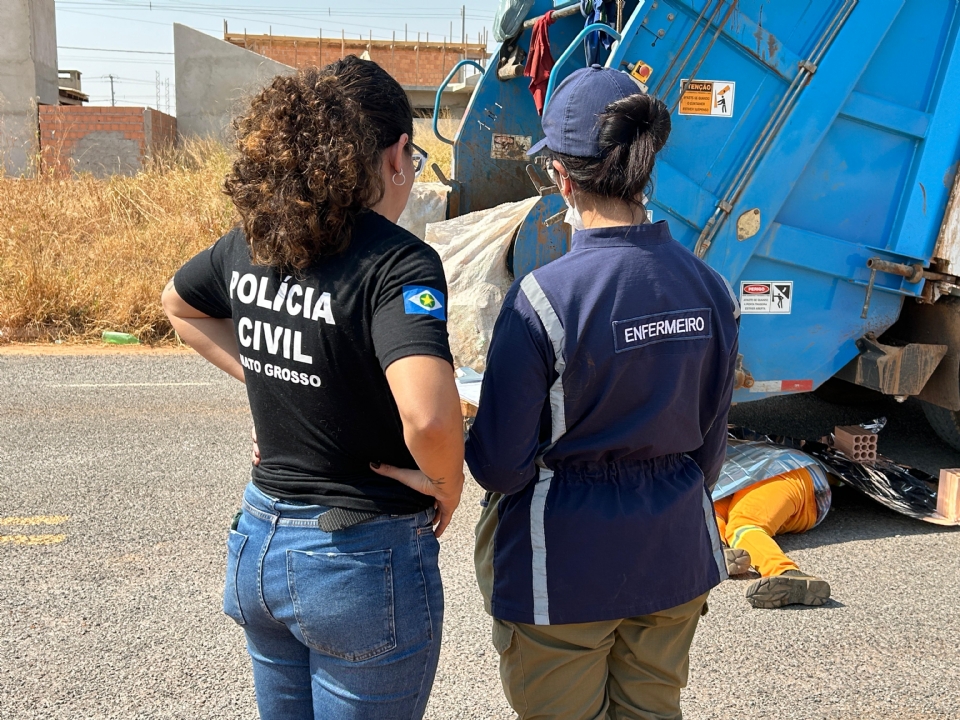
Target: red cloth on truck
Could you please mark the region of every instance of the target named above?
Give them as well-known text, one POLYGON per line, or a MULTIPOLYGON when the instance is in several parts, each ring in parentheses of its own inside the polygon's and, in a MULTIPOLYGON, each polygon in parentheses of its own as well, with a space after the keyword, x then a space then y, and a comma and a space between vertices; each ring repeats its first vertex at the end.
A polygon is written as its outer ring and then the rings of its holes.
POLYGON ((551 71, 555 63, 551 53, 548 31, 548 27, 554 23, 553 11, 547 11, 533 26, 530 46, 524 70, 524 76, 531 78, 529 86, 538 112, 542 116, 547 88, 551 71))

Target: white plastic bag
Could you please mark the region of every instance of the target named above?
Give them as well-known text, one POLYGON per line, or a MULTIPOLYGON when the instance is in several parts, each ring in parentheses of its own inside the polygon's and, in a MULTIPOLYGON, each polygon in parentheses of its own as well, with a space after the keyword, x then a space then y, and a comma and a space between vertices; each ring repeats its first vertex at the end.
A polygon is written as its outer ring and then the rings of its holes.
POLYGON ((415 235, 422 240, 425 238, 426 224, 443 221, 446 216, 447 198, 450 188, 442 183, 414 183, 408 202, 397 224, 415 235))
POLYGON ((429 224, 426 230, 426 241, 438 251, 442 260, 448 286, 448 328, 455 367, 469 367, 480 372, 484 371, 486 355, 495 322, 505 295, 514 281, 506 265, 506 258, 518 226, 541 198, 535 197, 518 202, 509 203, 442 222, 429 224))

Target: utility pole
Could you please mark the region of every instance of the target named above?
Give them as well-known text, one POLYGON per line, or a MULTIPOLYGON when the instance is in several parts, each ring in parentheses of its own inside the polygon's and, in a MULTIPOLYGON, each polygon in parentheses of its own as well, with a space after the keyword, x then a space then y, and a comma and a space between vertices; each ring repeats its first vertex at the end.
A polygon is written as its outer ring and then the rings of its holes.
POLYGON ((171 111, 170 104, 170 87, 169 78, 170 77, 166 78, 164 83, 165 91, 165 112, 169 115, 171 111))
POLYGON ((115 106, 115 102, 114 85, 115 76, 111 74, 108 76, 110 81, 111 89, 111 106, 115 106))
MULTIPOLYGON (((461 56, 461 60, 467 59, 467 45, 465 21, 465 5, 463 5, 461 9, 461 38, 463 49, 461 56)), ((460 81, 465 83, 466 75, 466 69, 462 67, 460 81)))
POLYGON ((156 104, 155 109, 159 111, 161 99, 161 80, 159 71, 156 71, 156 104))

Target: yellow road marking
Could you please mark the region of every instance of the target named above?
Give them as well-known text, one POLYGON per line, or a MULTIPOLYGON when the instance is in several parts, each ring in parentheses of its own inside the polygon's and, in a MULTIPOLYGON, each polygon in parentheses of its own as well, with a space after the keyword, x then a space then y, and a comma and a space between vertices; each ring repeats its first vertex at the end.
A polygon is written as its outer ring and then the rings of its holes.
POLYGON ((0 544, 33 545, 50 545, 62 542, 66 539, 66 534, 48 535, 0 535, 0 544))
POLYGON ((58 525, 62 524, 68 520, 70 516, 62 515, 42 515, 40 516, 26 516, 0 517, 0 526, 15 526, 48 525, 58 525))

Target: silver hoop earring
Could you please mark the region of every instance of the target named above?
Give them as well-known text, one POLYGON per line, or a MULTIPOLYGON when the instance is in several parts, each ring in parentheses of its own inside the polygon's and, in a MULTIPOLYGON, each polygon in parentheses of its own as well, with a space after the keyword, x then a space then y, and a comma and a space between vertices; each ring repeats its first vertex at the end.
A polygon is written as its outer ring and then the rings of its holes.
POLYGON ((405 185, 406 179, 403 170, 401 170, 393 175, 392 180, 395 186, 401 186, 405 185), (401 182, 397 182, 397 178, 398 174, 401 178, 401 182))

